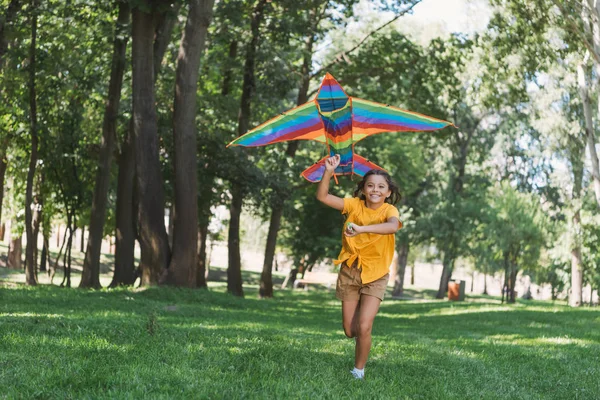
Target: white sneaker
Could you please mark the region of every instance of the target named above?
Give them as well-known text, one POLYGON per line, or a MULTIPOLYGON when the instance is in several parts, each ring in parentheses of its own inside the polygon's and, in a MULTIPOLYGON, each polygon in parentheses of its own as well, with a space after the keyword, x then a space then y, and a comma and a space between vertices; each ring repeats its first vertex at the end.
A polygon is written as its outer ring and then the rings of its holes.
POLYGON ((354 378, 357 379, 364 379, 364 372, 360 372, 355 369, 354 369, 350 371, 354 378))

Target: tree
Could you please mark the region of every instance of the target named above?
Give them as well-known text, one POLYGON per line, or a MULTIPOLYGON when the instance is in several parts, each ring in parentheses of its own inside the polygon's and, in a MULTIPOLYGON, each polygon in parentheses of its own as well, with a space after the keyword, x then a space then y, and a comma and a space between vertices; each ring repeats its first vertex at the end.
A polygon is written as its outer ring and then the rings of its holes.
POLYGON ((451 119, 458 128, 446 130, 438 149, 438 155, 432 157, 432 162, 436 164, 436 178, 447 181, 442 184, 437 183, 434 190, 429 191, 428 198, 420 200, 431 204, 424 216, 417 225, 423 236, 431 238, 441 253, 443 268, 438 291, 436 297, 440 299, 445 297, 456 259, 469 251, 468 244, 481 217, 479 200, 482 196, 488 184, 484 174, 479 176, 477 166, 490 150, 493 144, 498 123, 497 110, 486 104, 478 87, 481 81, 479 65, 481 61, 477 42, 454 34, 446 41, 437 39, 432 42, 427 50, 428 62, 437 73, 431 73, 440 89, 444 91, 444 107, 448 115, 452 115, 451 119))
POLYGON ((155 106, 153 52, 154 34, 154 19, 158 8, 147 1, 143 4, 133 8, 132 21, 132 46, 133 128, 134 135, 133 142, 136 163, 135 167, 138 204, 139 237, 140 239, 142 284, 149 285, 158 284, 161 277, 166 272, 170 259, 170 249, 163 219, 164 211, 164 192, 159 161, 159 150, 157 126, 157 118, 155 106))
POLYGON ((582 228, 582 254, 583 262, 586 267, 584 271, 584 282, 590 286, 590 305, 593 305, 593 291, 600 295, 600 231, 599 226, 600 216, 597 216, 595 200, 594 202, 588 194, 584 200, 581 212, 582 228))
MULTIPOLYGON (((132 285, 138 277, 134 264, 134 253, 135 241, 138 234, 137 229, 137 207, 134 200, 135 184, 135 156, 133 144, 134 135, 133 130, 133 119, 130 119, 126 125, 126 131, 120 144, 120 151, 117 157, 118 171, 117 181, 115 234, 116 238, 115 253, 115 268, 110 287, 115 287, 121 285, 132 285)), ((156 82, 159 70, 177 18, 179 9, 179 3, 175 3, 171 9, 165 9, 160 13, 155 30, 153 61, 154 69, 154 82, 156 82)))
POLYGON ((515 286, 518 273, 525 268, 532 268, 537 264, 540 254, 540 249, 544 246, 545 242, 543 214, 540 209, 540 200, 534 195, 519 193, 507 182, 503 182, 490 190, 489 202, 491 206, 491 213, 486 225, 486 236, 491 245, 488 249, 502 266, 505 274, 502 299, 506 293, 508 303, 515 303, 515 286))
POLYGON ((115 28, 110 80, 102 130, 102 135, 91 211, 89 229, 89 236, 84 261, 80 287, 100 288, 99 273, 100 251, 104 230, 104 225, 106 213, 108 192, 110 180, 110 171, 111 161, 117 135, 117 120, 121 95, 121 91, 126 60, 126 49, 129 35, 128 28, 131 11, 127 1, 117 1, 119 11, 115 28))
POLYGON ((561 256, 562 262, 571 264, 571 294, 568 299, 571 306, 581 306, 581 294, 583 279, 582 240, 581 208, 583 199, 585 136, 585 108, 577 102, 577 88, 574 74, 568 65, 559 61, 548 69, 545 83, 531 91, 532 107, 535 111, 532 115, 532 125, 545 136, 546 146, 555 152, 554 157, 562 162, 565 173, 551 177, 560 191, 563 217, 568 222, 560 242, 568 244, 561 256))
MULTIPOLYGON (((255 78, 254 74, 256 50, 257 50, 260 33, 260 26, 263 20, 267 0, 258 0, 252 8, 251 27, 251 37, 246 47, 246 52, 244 70, 244 76, 238 121, 237 135, 240 136, 246 133, 249 125, 251 100, 255 89, 255 78)), ((234 295, 243 297, 243 293, 241 271, 241 263, 239 234, 240 226, 240 216, 242 209, 244 190, 240 182, 233 182, 231 188, 230 217, 228 239, 228 249, 227 290, 234 295)))
POLYGON ((27 239, 26 254, 26 283, 29 285, 37 285, 36 267, 34 264, 34 242, 32 214, 33 183, 38 157, 38 126, 37 113, 36 90, 36 52, 37 30, 37 16, 39 3, 34 0, 30 9, 31 17, 31 38, 29 58, 29 79, 30 123, 31 145, 29 167, 27 177, 27 181, 25 201, 25 227, 27 239))
POLYGON ((174 158, 175 188, 173 251, 169 272, 168 280, 176 285, 195 287, 197 282, 197 243, 198 231, 197 194, 196 129, 195 125, 197 86, 200 58, 204 48, 204 44, 212 12, 213 0, 191 0, 185 29, 182 38, 177 63, 176 82, 173 123, 173 132, 175 145, 174 158))
POLYGON ((22 0, 11 0, 4 14, 0 16, 0 72, 3 67, 3 59, 7 49, 6 35, 7 29, 12 23, 17 13, 22 6, 22 0))
MULTIPOLYGON (((600 208, 600 165, 596 147, 595 131, 591 109, 591 103, 588 91, 589 84, 586 79, 585 72, 587 61, 590 54, 595 66, 596 74, 600 74, 600 4, 594 1, 587 0, 574 1, 570 0, 565 2, 554 1, 562 13, 562 18, 556 18, 554 24, 563 27, 567 31, 574 34, 575 40, 579 40, 586 49, 586 54, 578 65, 579 92, 581 97, 585 115, 586 143, 590 158, 592 180, 597 203, 600 208)), ((600 114, 600 102, 597 110, 600 114)))
MULTIPOLYGON (((566 236, 570 249, 563 255, 571 265, 571 294, 569 301, 571 305, 581 305, 582 268, 580 208, 584 175, 583 158, 586 141, 590 150, 590 136, 593 132, 591 118, 591 109, 587 87, 583 46, 593 55, 593 44, 587 40, 592 30, 586 31, 585 24, 589 23, 586 6, 582 11, 581 3, 539 1, 534 9, 521 1, 497 1, 502 7, 491 22, 497 37, 495 43, 501 57, 511 57, 516 53, 520 55, 523 79, 536 87, 533 101, 539 115, 535 116, 534 126, 547 137, 558 158, 568 167, 568 179, 553 178, 561 183, 555 185, 561 189, 565 204, 564 211, 569 221, 566 236), (576 90, 575 79, 577 72, 570 65, 579 65, 579 97, 576 90), (540 71, 546 72, 542 78, 548 82, 539 83, 540 71), (524 28, 528 29, 530 34, 522 35, 524 28), (577 20, 577 15, 583 15, 582 19, 577 20), (578 96, 582 104, 577 101, 578 96)), ((592 153, 592 176, 597 175, 594 171, 594 157, 592 153)))
POLYGON ((8 135, 0 141, 0 224, 4 225, 2 218, 2 209, 4 197, 4 191, 5 177, 7 169, 7 164, 8 162, 6 153, 8 148, 9 140, 8 135))

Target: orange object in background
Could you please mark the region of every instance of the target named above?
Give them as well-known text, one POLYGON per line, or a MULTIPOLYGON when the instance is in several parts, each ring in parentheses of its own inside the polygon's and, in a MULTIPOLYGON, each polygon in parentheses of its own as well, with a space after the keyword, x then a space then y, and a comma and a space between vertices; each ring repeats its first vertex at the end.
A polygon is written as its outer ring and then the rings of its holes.
POLYGON ((456 280, 458 281, 448 282, 448 299, 452 301, 464 301, 465 295, 465 280, 456 280))

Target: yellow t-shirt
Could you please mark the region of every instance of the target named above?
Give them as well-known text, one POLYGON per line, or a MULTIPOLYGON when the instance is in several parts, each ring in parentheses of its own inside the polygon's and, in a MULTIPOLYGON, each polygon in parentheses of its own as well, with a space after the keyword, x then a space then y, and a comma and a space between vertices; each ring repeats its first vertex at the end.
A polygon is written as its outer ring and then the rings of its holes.
MULTIPOLYGON (((364 233, 351 237, 347 237, 342 231, 342 249, 335 264, 339 264, 345 261, 349 267, 358 259, 358 267, 362 267, 361 278, 363 284, 369 283, 381 278, 388 273, 393 257, 395 245, 395 234, 387 234, 364 233)), ((347 215, 346 224, 351 222, 361 226, 385 223, 391 217, 399 218, 399 212, 393 205, 385 203, 375 210, 368 208, 363 200, 355 198, 344 198, 344 207, 340 213, 347 215)), ((400 229, 402 224, 400 221, 400 229)))

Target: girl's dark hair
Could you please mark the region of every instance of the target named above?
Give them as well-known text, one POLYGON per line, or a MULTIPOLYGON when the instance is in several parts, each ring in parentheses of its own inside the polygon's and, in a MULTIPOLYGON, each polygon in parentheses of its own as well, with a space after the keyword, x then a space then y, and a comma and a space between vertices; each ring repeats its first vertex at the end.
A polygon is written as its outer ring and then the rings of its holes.
POLYGON ((393 181, 390 175, 386 171, 382 170, 372 169, 366 173, 362 179, 358 184, 356 189, 354 192, 354 197, 357 197, 364 201, 366 198, 362 191, 367 180, 369 176, 374 175, 378 175, 384 177, 391 191, 390 196, 385 199, 385 202, 391 204, 396 204, 401 198, 398 185, 393 181))

